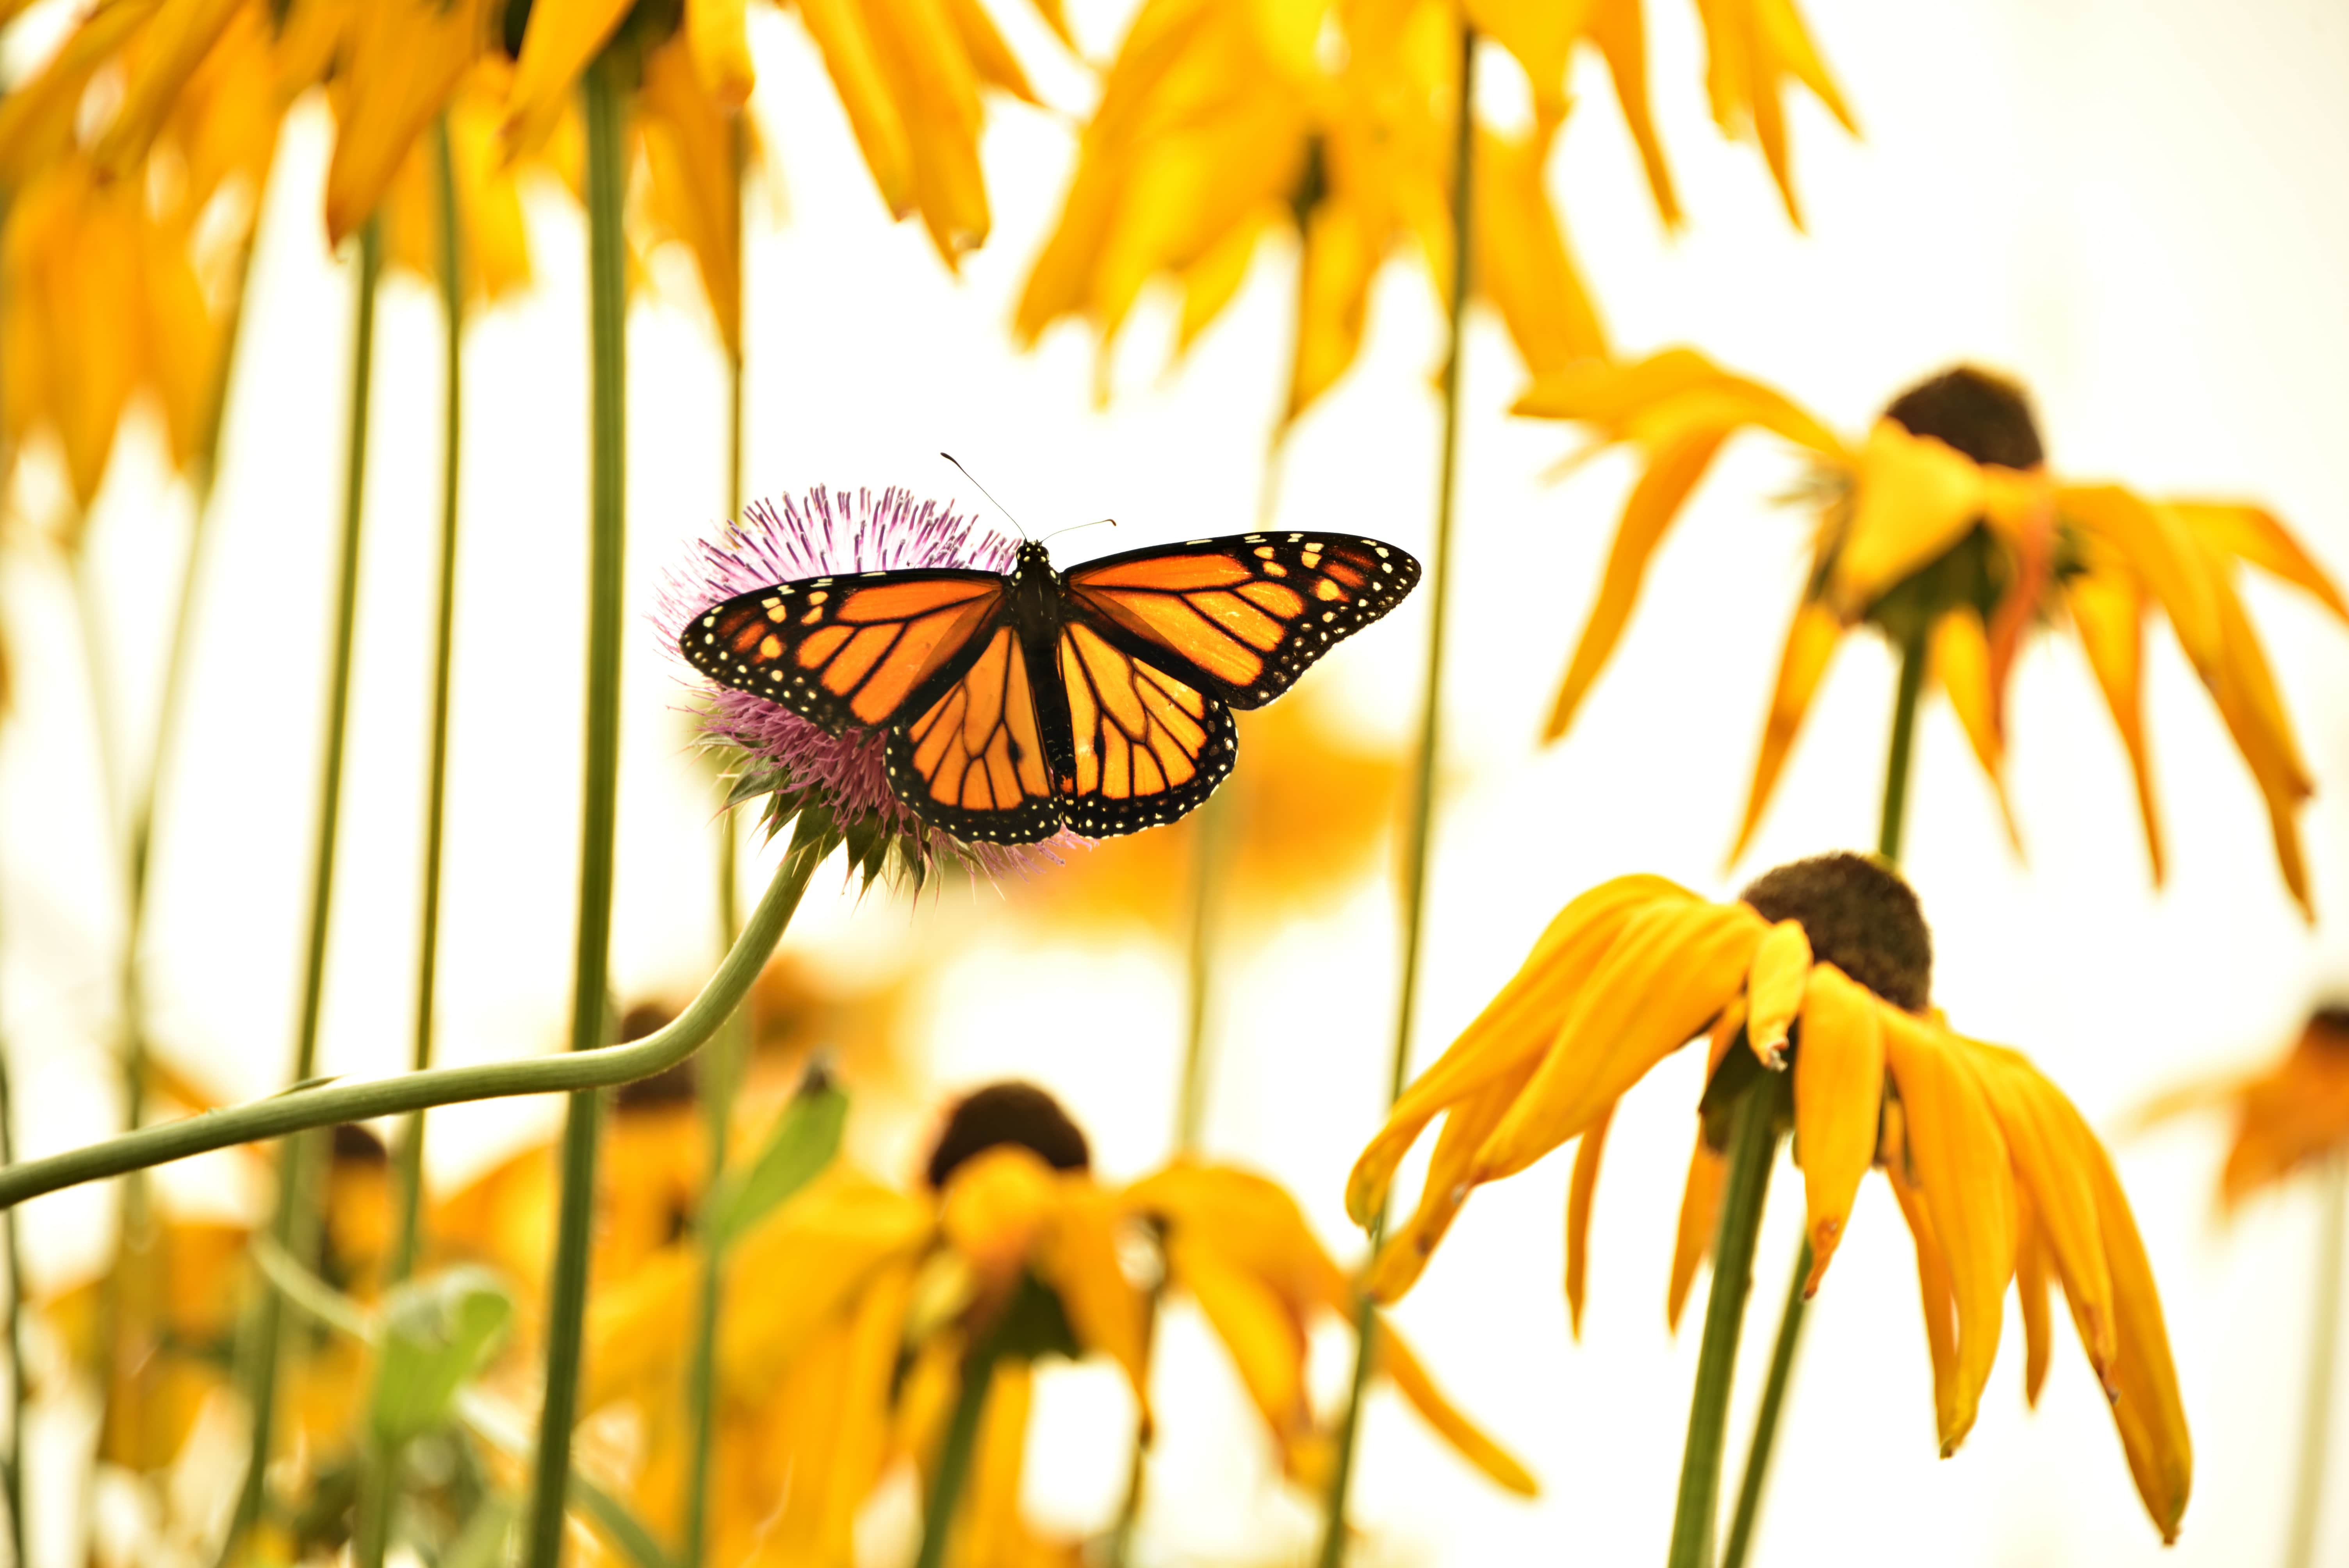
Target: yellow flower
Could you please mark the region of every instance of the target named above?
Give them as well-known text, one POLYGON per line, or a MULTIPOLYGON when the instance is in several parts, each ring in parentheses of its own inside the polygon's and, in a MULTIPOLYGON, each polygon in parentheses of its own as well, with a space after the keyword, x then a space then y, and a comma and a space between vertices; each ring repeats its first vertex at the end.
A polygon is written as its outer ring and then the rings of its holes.
POLYGON ((2143 624, 2158 605, 2208 690, 2267 801, 2282 875, 2304 912, 2311 906, 2294 813, 2313 786, 2262 651, 2235 586, 2239 562, 2297 585, 2348 623, 2349 604, 2275 516, 2251 503, 2147 500, 2116 484, 2068 482, 2051 472, 2022 389, 1977 369, 1957 368, 1903 393, 1859 442, 1848 443, 1779 392, 1719 368, 1690 349, 1672 349, 1632 365, 1586 365, 1537 379, 1518 400, 1517 413, 1588 424, 1600 447, 1620 442, 1638 449, 1643 467, 1622 513, 1598 597, 1554 706, 1547 736, 1560 737, 1616 646, 1656 547, 1726 439, 1747 427, 1769 431, 1807 453, 1816 467, 1820 501, 1810 570, 1788 634, 1733 861, 1751 839, 1811 701, 1845 633, 1864 623, 1924 656, 1931 683, 1947 696, 2003 809, 2004 689, 2023 635, 2035 626, 2068 615, 2132 761, 2155 878, 2164 870, 2142 716, 2143 624))
MULTIPOLYGON (((999 90, 1032 104, 1038 101, 1021 67, 978 0, 798 0, 797 11, 817 45, 883 201, 895 219, 917 212, 948 266, 986 240, 992 222, 978 157, 983 88, 999 90)), ((674 39, 651 41, 639 112, 661 129, 647 132, 657 182, 664 160, 690 160, 669 171, 667 193, 657 199, 680 207, 705 194, 697 188, 726 167, 713 162, 709 129, 746 104, 755 78, 745 31, 746 0, 686 0, 674 39)), ((599 51, 633 21, 631 0, 533 0, 521 46, 506 127, 509 146, 526 150, 541 144, 565 111, 571 88, 599 51)), ((1066 42, 1066 29, 1056 5, 1040 0, 1039 10, 1066 42)), ((702 215, 673 231, 692 242, 712 210, 705 205, 702 215)), ((715 301, 720 291, 707 267, 711 253, 697 246, 715 301)))
MULTIPOLYGON (((987 1346, 996 1368, 963 1516, 962 1562, 1025 1561, 1042 1548, 1017 1516, 1030 1360, 1045 1354, 1108 1356, 1143 1399, 1144 1300, 1120 1266, 1116 1238, 1124 1217, 1116 1193, 1092 1181, 1083 1136, 1047 1096, 1026 1085, 999 1085, 968 1097, 949 1120, 930 1160, 926 1192, 905 1194, 841 1165, 746 1233, 730 1251, 718 1357, 720 1471, 713 1508, 713 1561, 849 1562, 854 1515, 894 1461, 932 1464, 968 1357, 987 1346)), ((650 1448, 636 1484, 640 1505, 657 1527, 675 1516, 685 1453, 679 1424, 667 1415, 681 1400, 700 1253, 676 1245, 600 1289, 591 1307, 585 1408, 631 1399, 646 1413, 650 1448)))
POLYGON ((1417 1208, 1374 1263, 1369 1287, 1388 1302, 1408 1290, 1473 1188, 1519 1171, 1569 1140, 1581 1138, 1569 1194, 1568 1294, 1578 1319, 1589 1199, 1608 1122, 1619 1097, 1674 1049, 1708 1034, 1714 1065, 1703 1107, 1713 1128, 1693 1161, 1671 1285, 1675 1309, 1712 1229, 1726 1103, 1775 1069, 1791 1073, 1792 1131, 1804 1180, 1815 1291, 1841 1239, 1859 1181, 1871 1167, 1884 1171, 1913 1235, 1934 1376, 1937 1426, 1945 1455, 1968 1434, 1997 1347, 2009 1281, 2018 1288, 2027 1346, 2026 1394, 2035 1400, 2048 1357, 2047 1277, 2060 1279, 2084 1347, 2106 1391, 2138 1493, 2165 1540, 2174 1537, 2190 1487, 2190 1448, 2150 1266, 2109 1158, 2071 1103, 2020 1054, 1959 1036, 1929 1013, 1931 945, 1913 893, 1878 861, 1835 854, 1770 872, 1731 904, 1712 903, 1659 877, 1621 877, 1576 898, 1549 925, 1517 974, 1441 1057, 1407 1089, 1349 1178, 1348 1211, 1365 1224, 1382 1210, 1398 1163, 1433 1118, 1445 1116, 1417 1208))
MULTIPOLYGON (((1308 1340, 1317 1322, 1334 1317, 1352 1326, 1359 1295, 1309 1228, 1292 1196, 1269 1180, 1238 1170, 1180 1159, 1124 1191, 1123 1206, 1159 1227, 1169 1284, 1190 1295, 1226 1348, 1292 1479, 1309 1490, 1321 1488, 1335 1451, 1335 1433, 1312 1411, 1306 1395, 1308 1340)), ((1498 1485, 1529 1498, 1538 1490, 1529 1472, 1443 1397, 1392 1326, 1381 1323, 1376 1341, 1377 1365, 1430 1426, 1498 1485)))
POLYGON ((2295 1042, 2279 1061, 2259 1071, 2173 1091, 2146 1109, 2142 1120, 2158 1120, 2189 1110, 2222 1105, 2233 1112, 2234 1133, 2220 1179, 2220 1198, 2230 1213, 2251 1194, 2282 1182, 2304 1167, 2349 1149, 2349 1007, 2331 1006, 2313 1012, 2295 1042))
MULTIPOLYGON (((1397 245, 1415 238, 1440 294, 1451 269, 1449 190, 1458 19, 1452 6, 1431 0, 1385 5, 1323 0, 1149 0, 1131 26, 1081 142, 1078 164, 1056 225, 1024 286, 1014 329, 1029 344, 1062 316, 1081 317, 1100 337, 1104 387, 1108 353, 1146 282, 1168 275, 1184 294, 1179 343, 1185 348, 1237 294, 1260 238, 1286 225, 1300 235, 1297 326, 1286 418, 1296 417, 1346 370, 1360 348, 1372 279, 1397 245)), ((1522 139, 1479 131, 1475 279, 1503 315, 1527 364, 1551 369, 1606 348, 1540 179, 1563 98, 1522 139)))

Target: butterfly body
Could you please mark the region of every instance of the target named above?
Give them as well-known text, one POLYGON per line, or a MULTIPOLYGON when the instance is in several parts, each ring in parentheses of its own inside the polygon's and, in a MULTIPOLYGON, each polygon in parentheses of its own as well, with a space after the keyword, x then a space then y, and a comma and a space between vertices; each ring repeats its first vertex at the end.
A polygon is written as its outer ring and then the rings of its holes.
POLYGON ((1023 542, 1009 574, 955 568, 878 572, 779 583, 709 606, 687 626, 680 645, 689 663, 716 680, 777 702, 835 734, 853 727, 884 730, 890 789, 917 817, 962 839, 1032 843, 1064 830, 1106 837, 1173 821, 1205 799, 1231 770, 1237 749, 1232 711, 1273 699, 1329 647, 1392 609, 1417 583, 1419 564, 1402 550, 1365 538, 1293 532, 1252 534, 1126 552, 1058 571, 1041 543, 1023 542))

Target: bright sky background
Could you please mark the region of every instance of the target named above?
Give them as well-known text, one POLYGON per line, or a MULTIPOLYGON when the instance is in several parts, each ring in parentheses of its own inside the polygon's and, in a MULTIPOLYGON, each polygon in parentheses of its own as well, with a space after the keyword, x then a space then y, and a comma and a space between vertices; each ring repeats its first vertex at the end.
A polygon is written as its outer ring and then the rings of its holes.
MULTIPOLYGON (((1551 173, 1587 273, 1626 352, 1685 341, 1791 392, 1846 430, 1912 381, 1963 356, 2023 376, 2038 400, 2054 464, 2158 491, 2250 496, 2274 505, 2337 576, 2349 576, 2349 15, 2326 0, 1993 0, 1946 7, 1804 0, 1867 136, 1847 140, 1806 98, 1793 102, 1807 237, 1788 230, 1757 155, 1712 129, 1701 92, 1702 46, 1686 0, 1648 5, 1658 116, 1694 222, 1668 240, 1594 57, 1551 173)), ((2327 980, 2349 985, 2349 636, 2287 592, 2248 592, 2323 782, 2303 820, 2324 920, 2313 932, 2290 905, 2247 771, 2165 630, 2152 634, 2150 725, 2171 854, 2165 891, 2151 888, 2125 759, 2079 655, 2045 638, 2023 660, 2012 710, 2012 790, 2029 852, 2007 849, 1987 789, 1947 710, 1929 707, 1911 799, 1910 872, 1932 920, 1938 993, 1954 1023, 2030 1051, 2117 1143, 2163 1293, 2199 1460, 2176 1564, 2261 1563, 2280 1551, 2296 1429, 2314 1205, 2304 1190, 2213 1220, 2216 1125, 2124 1136, 2128 1111, 2178 1079, 2253 1062, 2278 1049, 2327 980)), ((1420 1040, 1425 1060, 1511 970, 1547 916, 1596 881, 1661 872, 1723 896, 1769 863, 1873 840, 1892 668, 1865 642, 1844 654, 1754 851, 1723 873, 1785 617, 1800 583, 1805 520, 1768 502, 1795 475, 1765 438, 1723 463, 1659 556, 1628 635, 1566 745, 1537 749, 1540 720, 1596 580, 1628 471, 1615 460, 1557 487, 1542 480, 1571 438, 1501 414, 1521 379, 1506 340, 1489 320, 1469 342, 1445 793, 1420 1040)), ((1115 364, 1115 397, 1091 404, 1092 349, 1072 329, 1016 354, 1009 304, 1056 206, 1071 140, 1059 118, 999 105, 986 147, 997 227, 958 282, 913 227, 891 230, 795 21, 761 14, 759 107, 779 164, 786 221, 751 242, 748 315, 750 491, 892 482, 977 504, 933 453, 956 451, 1034 528, 1118 516, 1118 534, 1082 535, 1063 559, 1250 525, 1278 391, 1291 257, 1272 247, 1233 311, 1171 376, 1168 315, 1145 311, 1115 364)), ((316 211, 326 153, 315 112, 288 139, 266 216, 212 540, 181 750, 160 827, 149 973, 157 1033, 225 1093, 263 1094, 282 1082, 293 1046, 338 495, 350 272, 323 252, 316 211)), ((1460 1401, 1542 1479, 1526 1506, 1471 1474, 1403 1410, 1374 1404, 1358 1514, 1381 1563, 1652 1562, 1667 1535, 1694 1357, 1696 1308, 1677 1344, 1661 1321, 1672 1225, 1698 1087, 1678 1058, 1625 1103, 1598 1191, 1590 1305, 1579 1346, 1568 1343, 1560 1284, 1566 1159, 1485 1191, 1397 1316, 1460 1401)), ((576 841, 586 426, 581 226, 559 200, 535 210, 540 290, 472 331, 441 1015, 444 1059, 484 1059, 559 1044, 568 991, 576 841)), ((2157 1540, 2070 1328, 2034 1416, 2013 1313, 1980 1425, 1955 1460, 1937 1460, 1912 1253, 1888 1193, 1872 1181, 1814 1309, 1756 1560, 1916 1563, 2153 1563, 2157 1540)), ((438 459, 439 323, 426 291, 387 283, 380 320, 359 647, 323 1054, 326 1071, 380 1073, 404 1059, 410 1026, 438 459)), ((1091 1132, 1111 1176, 1154 1168, 1169 1148, 1183 990, 1178 954, 1139 944, 1038 945, 992 893, 859 904, 823 880, 790 943, 842 966, 935 970, 926 982, 927 1059, 942 1093, 1007 1073, 1052 1087, 1091 1132)), ((5 586, 17 702, 0 737, 6 1038, 33 1154, 103 1131, 119 913, 69 580, 48 558, 13 553, 5 586)), ((698 985, 714 944, 707 786, 683 751, 673 671, 642 618, 683 545, 724 510, 721 368, 696 306, 645 303, 632 315, 628 560, 631 613, 614 975, 624 994, 698 985)), ((1397 952, 1393 893, 1375 882, 1247 951, 1231 953, 1220 982, 1210 1149, 1289 1183, 1340 1256, 1353 1256, 1340 1183, 1377 1124, 1397 952)), ((1423 552, 1432 526, 1439 321, 1423 273, 1397 265, 1376 295, 1368 353, 1295 435, 1279 505, 1282 525, 1371 532, 1423 552)), ((1281 1491, 1234 1379, 1195 1317, 1177 1314, 1163 1342, 1160 1459, 1153 1471, 1153 1561, 1275 1562, 1303 1550, 1313 1515, 1281 1491)), ((165 609, 187 535, 187 497, 160 479, 150 431, 118 468, 92 524, 106 658, 121 695, 110 740, 136 758, 150 733, 165 609)), ((1115 1504, 1129 1425, 1114 1377, 1094 1368, 1052 1373, 1040 1402, 1030 1501, 1054 1522, 1097 1528, 1115 1504)), ((1369 730, 1400 736, 1417 705, 1425 593, 1315 677, 1369 730)), ((109 1209, 97 1191, 52 1198, 27 1212, 35 1269, 65 1280, 105 1254, 109 1209)), ((505 1101, 435 1120, 436 1178, 543 1134, 556 1109, 505 1101)), ((1742 1382, 1750 1389, 1795 1240, 1795 1187, 1782 1181, 1761 1243, 1742 1382)), ((925 1130, 917 1119, 867 1119, 860 1154, 892 1175, 909 1171, 925 1130)), ((179 1201, 250 1202, 219 1161, 171 1178, 179 1201)), ((1074 7, 1088 49, 1105 54, 1125 13, 1122 0, 1074 7)), ((1083 78, 1063 64, 1039 77, 1063 107, 1081 108, 1083 78)), ((1512 66, 1485 62, 1492 101, 1523 99, 1512 66)), ((2349 1508, 2335 1508, 2320 1558, 2349 1554, 2349 1508)))

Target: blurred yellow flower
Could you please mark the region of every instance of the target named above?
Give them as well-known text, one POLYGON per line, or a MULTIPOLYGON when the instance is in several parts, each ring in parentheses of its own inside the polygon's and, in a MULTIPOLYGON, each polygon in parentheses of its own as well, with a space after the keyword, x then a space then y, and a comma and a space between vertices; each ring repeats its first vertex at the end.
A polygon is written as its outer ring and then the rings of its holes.
POLYGON ((2219 1186, 2222 1207, 2230 1213, 2251 1194, 2283 1182, 2306 1167, 2349 1150, 2349 1008, 2337 1005, 2316 1009, 2282 1058, 2258 1071, 2181 1088, 2160 1098, 2141 1114, 2147 1123, 2199 1109, 2223 1108, 2231 1111, 2235 1129, 2219 1186))
POLYGON ((2019 1053, 1960 1037, 1929 1011, 1931 944, 1913 892, 1877 861, 1838 854, 1783 866, 1755 882, 1736 903, 1713 904, 1659 877, 1623 877, 1578 896, 1551 923, 1516 976, 1402 1098, 1349 1178, 1348 1212, 1364 1224, 1381 1211, 1398 1164, 1433 1119, 1444 1116, 1417 1209, 1374 1263, 1369 1287, 1389 1302, 1408 1290, 1474 1187, 1522 1171, 1570 1139, 1580 1138, 1568 1200, 1568 1295, 1578 1319, 1589 1202, 1609 1119, 1619 1097, 1674 1049, 1709 1032, 1708 1136, 1701 1136, 1672 1275, 1675 1309, 1713 1226, 1719 1179, 1702 1169, 1725 1141, 1721 1107, 1772 1071, 1791 1071, 1792 1120, 1817 1285, 1842 1236, 1860 1180, 1872 1166, 1885 1172, 1915 1240, 1942 1453, 1952 1452, 1971 1428, 1999 1340, 2008 1283, 2020 1297, 2027 1346, 2026 1392, 2034 1401, 2048 1361, 2048 1274, 2060 1278, 2082 1343, 2106 1390, 2140 1498, 2165 1539, 2174 1538, 2190 1488, 2191 1453, 2158 1295, 2144 1249, 2109 1158, 2071 1102, 2019 1053))
POLYGON ((2276 517, 2251 503, 2147 500, 2116 484, 2067 482, 2049 471, 2030 407, 2020 387, 1980 370, 1958 367, 1901 394, 1859 443, 1848 443, 1784 396, 1680 348, 1630 365, 1585 365, 1535 380, 1516 412, 1588 425, 1599 448, 1620 442, 1637 449, 1642 469, 1623 511, 1599 591, 1551 714, 1547 737, 1561 737, 1622 634, 1653 552, 1726 439, 1749 426, 1789 440, 1815 462, 1818 509, 1810 570, 1784 651, 1733 861, 1752 838, 1810 703, 1845 633, 1866 623, 1924 658, 1931 683, 1946 694, 2003 809, 2004 689, 2023 635, 2066 613, 2132 760, 2156 882, 2164 867, 2142 717, 2143 622, 2158 604, 2208 690, 2267 801, 2282 875, 2304 911, 2311 906, 2294 813, 2313 787, 2263 653, 2234 584, 2238 562, 2297 585, 2347 623, 2349 603, 2276 517))
MULTIPOLYGON (((1275 1182, 1237 1169, 1181 1159, 1123 1191, 1123 1206, 1158 1227, 1169 1285, 1191 1296, 1226 1347, 1283 1460, 1286 1473, 1305 1489, 1321 1490, 1335 1453, 1336 1433, 1309 1405, 1306 1375, 1309 1336, 1317 1323, 1337 1317, 1351 1327, 1360 1302, 1359 1294, 1312 1233, 1294 1199, 1275 1182)), ((1376 1338, 1377 1367, 1432 1428, 1495 1483, 1522 1496, 1535 1496, 1538 1487, 1527 1470, 1443 1397, 1401 1337, 1382 1321, 1376 1338)))

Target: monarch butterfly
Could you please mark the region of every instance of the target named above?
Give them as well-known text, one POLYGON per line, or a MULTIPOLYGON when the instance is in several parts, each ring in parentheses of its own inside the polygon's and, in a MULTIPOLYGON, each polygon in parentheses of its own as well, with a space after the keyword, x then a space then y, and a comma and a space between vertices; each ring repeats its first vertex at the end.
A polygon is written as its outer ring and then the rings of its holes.
POLYGON ((1232 769, 1237 744, 1232 712, 1269 703, 1335 644, 1385 614, 1417 584, 1421 565, 1404 551, 1374 540, 1322 533, 1251 533, 1123 552, 1056 572, 1042 543, 1023 542, 1010 574, 959 568, 880 571, 781 583, 710 604, 687 623, 679 645, 689 665, 716 681, 772 700, 835 734, 854 726, 886 731, 885 767, 892 793, 920 819, 959 838, 1005 843, 1038 842, 1066 828, 1094 838, 1125 834, 1174 820, 1200 804, 1232 769))

